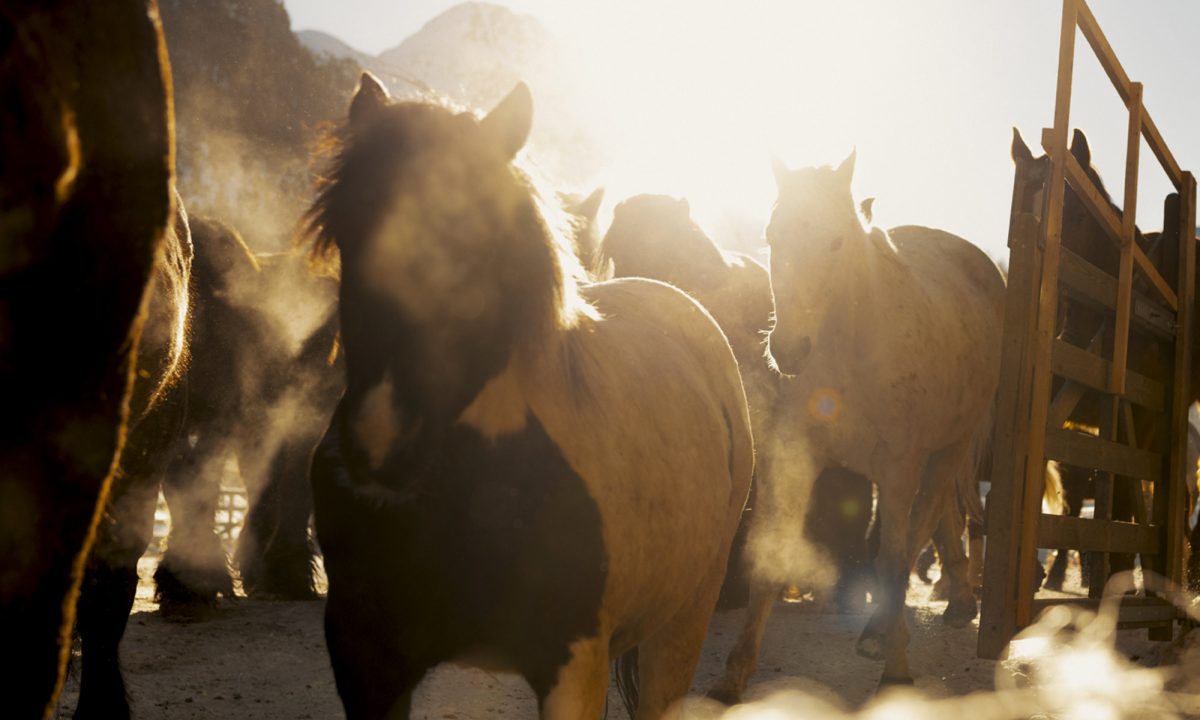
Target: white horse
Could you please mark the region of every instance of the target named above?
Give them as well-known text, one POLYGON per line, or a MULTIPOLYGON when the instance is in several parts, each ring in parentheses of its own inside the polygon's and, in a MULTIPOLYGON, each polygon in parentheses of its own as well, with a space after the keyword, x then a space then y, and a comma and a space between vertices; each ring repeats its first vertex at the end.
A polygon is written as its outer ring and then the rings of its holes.
POLYGON ((569 248, 547 219, 545 203, 511 162, 525 143, 533 119, 530 92, 521 84, 482 120, 429 104, 393 102, 373 77, 364 74, 329 182, 309 214, 319 249, 339 251, 341 270, 340 310, 348 389, 313 460, 314 515, 329 578, 326 635, 339 694, 350 718, 408 717, 414 688, 434 665, 455 662, 514 670, 527 678, 547 718, 599 718, 605 706, 611 661, 635 653, 640 684, 636 718, 656 718, 688 690, 720 588, 730 547, 753 472, 752 439, 742 385, 730 347, 707 311, 663 282, 623 280, 578 287, 569 248))
POLYGON ((755 667, 765 622, 788 567, 802 564, 788 553, 800 513, 788 509, 806 503, 820 468, 842 465, 871 478, 877 485, 881 543, 877 562, 879 604, 857 644, 859 655, 885 660, 882 682, 911 683, 906 651, 908 634, 902 609, 914 555, 932 534, 943 554, 944 570, 954 579, 946 621, 965 624, 978 612, 967 579, 961 540, 962 516, 956 508, 956 481, 968 485, 990 433, 993 402, 998 380, 1004 282, 998 268, 982 251, 963 239, 938 230, 913 226, 865 230, 851 195, 854 154, 839 166, 790 171, 779 163, 775 169, 779 195, 767 232, 777 322, 769 338, 769 353, 785 377, 771 427, 759 443, 760 498, 750 542, 759 564, 745 627, 712 696, 736 701, 755 667))

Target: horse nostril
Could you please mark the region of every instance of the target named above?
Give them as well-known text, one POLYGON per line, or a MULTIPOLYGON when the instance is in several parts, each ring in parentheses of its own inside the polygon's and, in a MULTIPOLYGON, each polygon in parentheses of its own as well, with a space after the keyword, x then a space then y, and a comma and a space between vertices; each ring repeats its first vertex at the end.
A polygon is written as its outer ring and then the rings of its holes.
POLYGON ((797 348, 797 352, 802 360, 807 358, 812 349, 812 342, 810 336, 804 336, 800 341, 797 348))

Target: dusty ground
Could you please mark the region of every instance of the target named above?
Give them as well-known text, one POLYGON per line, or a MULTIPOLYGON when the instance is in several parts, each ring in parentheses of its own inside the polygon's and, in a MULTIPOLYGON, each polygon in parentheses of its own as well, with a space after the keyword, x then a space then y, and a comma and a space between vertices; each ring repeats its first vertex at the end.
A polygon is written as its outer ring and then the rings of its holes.
MULTIPOLYGON (((149 598, 150 588, 144 581, 121 651, 136 718, 332 718, 342 716, 325 650, 321 622, 323 603, 267 603, 244 600, 224 604, 216 620, 193 624, 165 623, 149 598)), ((867 616, 820 613, 812 603, 777 604, 767 629, 759 669, 748 692, 748 700, 776 697, 780 691, 798 690, 823 699, 836 708, 855 709, 872 699, 882 665, 856 656, 852 648, 867 616)), ((929 587, 915 581, 909 596, 911 637, 910 658, 921 696, 940 699, 995 688, 998 676, 1005 687, 1020 673, 975 657, 976 628, 950 629, 939 620, 944 604, 928 601, 929 587)), ((536 705, 530 690, 517 677, 443 666, 419 687, 414 718, 453 719, 536 716, 536 705)), ((702 694, 716 678, 741 625, 741 610, 715 615, 692 691, 702 694)), ((1124 656, 1142 665, 1157 665, 1172 645, 1147 642, 1144 631, 1121 631, 1120 643, 1124 656)), ((60 717, 69 717, 77 698, 78 680, 70 678, 60 708, 60 717)), ((615 692, 611 692, 608 718, 626 718, 615 692)), ((713 709, 697 705, 688 709, 691 716, 709 716, 713 709)), ((153 562, 143 560, 143 579, 152 572, 153 562)))

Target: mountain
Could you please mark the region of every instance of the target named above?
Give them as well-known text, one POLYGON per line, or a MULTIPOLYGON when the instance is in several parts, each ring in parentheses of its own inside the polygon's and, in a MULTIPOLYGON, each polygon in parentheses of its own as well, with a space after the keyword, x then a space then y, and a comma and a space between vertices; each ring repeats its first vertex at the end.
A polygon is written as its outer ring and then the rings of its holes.
POLYGON ((367 67, 369 63, 375 60, 375 56, 358 50, 334 36, 319 30, 303 30, 295 33, 300 44, 306 48, 318 59, 348 59, 358 63, 360 67, 367 67))
POLYGON ((177 182, 189 211, 221 218, 237 227, 257 250, 288 248, 294 228, 311 195, 310 154, 324 127, 343 118, 360 71, 353 60, 314 57, 291 32, 289 16, 278 0, 226 0, 222 2, 196 2, 192 0, 160 0, 159 5, 173 76, 177 139, 177 182))
POLYGON ((325 57, 352 60, 377 75, 396 98, 441 98, 463 107, 486 111, 506 95, 519 80, 527 83, 534 94, 535 118, 528 154, 552 180, 569 186, 588 181, 600 166, 600 151, 588 123, 581 96, 577 68, 571 51, 531 15, 516 13, 506 7, 484 2, 468 2, 453 7, 433 19, 399 45, 372 57, 325 33, 309 30, 298 33, 299 41, 313 53, 325 57))

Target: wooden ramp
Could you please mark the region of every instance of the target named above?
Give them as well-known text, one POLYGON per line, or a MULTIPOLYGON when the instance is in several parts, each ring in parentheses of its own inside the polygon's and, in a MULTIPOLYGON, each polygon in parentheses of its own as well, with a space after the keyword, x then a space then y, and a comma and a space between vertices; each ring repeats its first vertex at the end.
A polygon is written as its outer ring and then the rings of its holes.
POLYGON ((1063 0, 1054 128, 1043 131, 1041 142, 1051 161, 1049 178, 1023 176, 1019 168, 1015 179, 1009 229, 1010 264, 990 494, 987 505, 987 548, 978 650, 980 657, 998 658, 1015 632, 1030 624, 1042 607, 1067 602, 1096 606, 1114 553, 1139 555, 1145 581, 1142 592, 1121 598, 1119 626, 1150 628, 1151 637, 1169 640, 1180 614, 1167 596, 1182 584, 1187 501, 1184 480, 1192 356, 1196 239, 1196 184, 1192 173, 1181 170, 1142 102, 1142 84, 1130 81, 1084 0, 1063 0), (1115 210, 1068 149, 1073 63, 1077 33, 1086 39, 1128 110, 1127 156, 1122 211, 1115 210), (1092 599, 1037 599, 1037 549, 1073 547, 1092 556, 1092 599), (1050 459, 1095 472, 1095 519, 1061 517, 1041 513, 1045 462, 1050 459), (1138 161, 1143 137, 1177 191, 1167 198, 1163 232, 1154 243, 1136 236, 1138 161), (1115 276, 1063 245, 1064 199, 1069 185, 1120 257, 1115 276), (1063 317, 1075 312, 1102 318, 1097 331, 1084 341, 1071 342, 1063 332, 1063 317), (1120 493, 1126 517, 1114 519, 1114 493, 1120 493), (1090 434, 1072 430, 1080 424, 1092 425, 1090 434), (1086 406, 1090 423, 1077 419, 1086 406))

